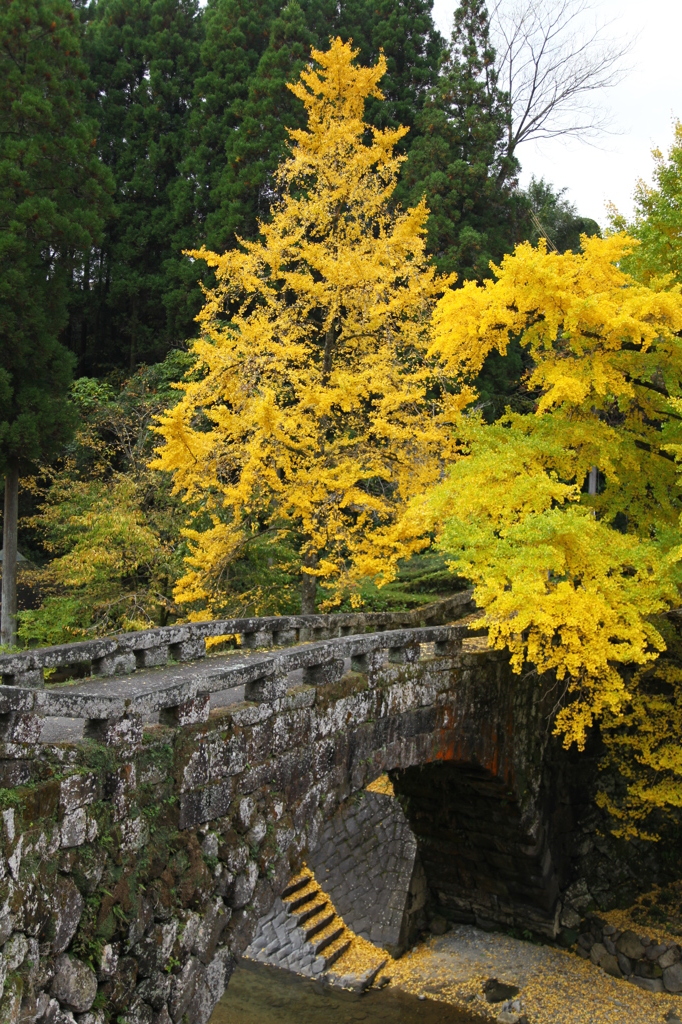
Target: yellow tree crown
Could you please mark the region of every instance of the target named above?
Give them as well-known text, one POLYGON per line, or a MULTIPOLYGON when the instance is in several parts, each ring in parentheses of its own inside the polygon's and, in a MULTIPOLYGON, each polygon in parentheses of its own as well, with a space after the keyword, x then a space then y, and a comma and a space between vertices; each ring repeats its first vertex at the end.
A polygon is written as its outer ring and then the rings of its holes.
MULTIPOLYGON (((190 556, 176 598, 212 609, 226 605, 221 593, 229 584, 230 568, 257 536, 288 536, 298 548, 306 576, 321 578, 341 591, 363 576, 390 576, 395 559, 415 549, 416 540, 388 538, 399 507, 438 478, 449 443, 446 427, 461 400, 448 397, 434 361, 427 358, 431 310, 448 279, 437 279, 424 254, 425 203, 403 212, 389 205, 401 159, 392 150, 405 131, 371 129, 361 120, 365 98, 380 95, 377 84, 386 68, 383 56, 373 68, 357 68, 353 47, 336 38, 327 52, 312 51, 316 67, 305 70, 292 89, 307 107, 308 129, 291 132, 291 154, 276 175, 281 197, 273 206, 271 220, 260 225, 261 238, 220 255, 202 249, 189 255, 205 260, 215 273, 216 286, 206 289, 193 375, 182 384, 183 400, 161 418, 158 430, 164 442, 153 465, 169 471, 191 509, 190 556)), ((257 593, 248 602, 258 607, 257 593)))

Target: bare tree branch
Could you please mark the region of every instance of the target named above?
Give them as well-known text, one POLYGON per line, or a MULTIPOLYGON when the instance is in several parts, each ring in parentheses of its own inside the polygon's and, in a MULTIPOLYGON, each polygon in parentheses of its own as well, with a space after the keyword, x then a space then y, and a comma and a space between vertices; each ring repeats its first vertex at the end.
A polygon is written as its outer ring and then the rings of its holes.
POLYGON ((627 71, 623 60, 632 50, 634 40, 612 36, 613 22, 601 23, 591 17, 597 6, 595 0, 493 0, 490 13, 491 37, 496 50, 500 87, 509 94, 511 111, 508 139, 508 155, 513 156, 517 147, 527 140, 571 136, 589 139, 611 129, 610 116, 602 104, 600 93, 620 83, 627 71))

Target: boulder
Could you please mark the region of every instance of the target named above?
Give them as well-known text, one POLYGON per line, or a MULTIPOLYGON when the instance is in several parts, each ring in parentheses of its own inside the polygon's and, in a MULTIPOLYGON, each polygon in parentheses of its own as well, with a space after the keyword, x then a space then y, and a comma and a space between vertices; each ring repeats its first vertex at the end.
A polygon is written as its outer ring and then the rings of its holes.
POLYGON ((91 968, 81 961, 62 954, 56 964, 56 970, 51 989, 51 994, 59 1001, 63 1008, 80 1013, 87 1011, 91 1008, 97 993, 97 978, 91 968))
POLYGON ((599 965, 606 973, 614 977, 618 978, 622 977, 621 970, 620 970, 617 957, 607 952, 605 956, 600 960, 599 965))
POLYGON ((625 930, 616 942, 616 950, 632 960, 639 960, 644 956, 645 948, 640 939, 632 930, 625 930))
POLYGON ((675 993, 682 992, 682 963, 678 962, 668 967, 663 970, 663 984, 668 992, 675 993))
POLYGON ((590 958, 593 963, 598 965, 603 957, 608 955, 607 951, 603 944, 597 942, 590 948, 590 958))
POLYGON ((616 955, 619 968, 624 977, 629 977, 633 972, 632 961, 622 953, 618 952, 616 955))

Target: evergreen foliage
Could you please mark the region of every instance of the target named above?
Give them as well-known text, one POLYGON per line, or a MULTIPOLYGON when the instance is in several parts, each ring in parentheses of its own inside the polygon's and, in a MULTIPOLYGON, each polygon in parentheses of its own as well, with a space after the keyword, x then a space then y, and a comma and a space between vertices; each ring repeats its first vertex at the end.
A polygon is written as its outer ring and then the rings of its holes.
POLYGON ((108 175, 100 168, 95 149, 96 127, 86 115, 86 68, 80 56, 79 25, 68 0, 10 0, 0 10, 0 475, 12 464, 24 473, 57 450, 73 428, 73 415, 67 401, 73 358, 59 342, 59 332, 66 320, 68 279, 100 230, 107 205, 108 175))
POLYGON ((258 221, 268 217, 272 200, 276 197, 273 176, 287 149, 287 129, 303 126, 302 113, 285 84, 294 80, 309 61, 311 47, 325 46, 331 36, 339 34, 345 39, 353 39, 364 62, 375 60, 382 49, 388 63, 383 102, 369 100, 367 122, 378 127, 414 126, 426 89, 435 81, 443 42, 433 23, 428 0, 357 0, 337 6, 328 0, 292 0, 284 6, 262 3, 247 11, 233 1, 216 5, 207 12, 206 35, 201 58, 208 71, 198 82, 194 116, 200 161, 191 156, 188 166, 194 166, 208 202, 205 233, 198 239, 219 252, 236 245, 235 237, 256 238, 258 221), (226 67, 222 39, 241 50, 233 66, 226 67))
POLYGON ((196 0, 100 0, 86 29, 85 43, 95 90, 93 111, 100 123, 97 151, 115 179, 115 208, 100 246, 89 253, 68 336, 70 346, 78 355, 81 368, 101 374, 114 366, 130 366, 158 358, 193 332, 193 318, 201 303, 194 270, 182 259, 181 249, 195 240, 194 209, 182 185, 181 166, 188 147, 188 115, 198 63, 201 26, 196 0))
POLYGON ((578 252, 581 247, 581 238, 584 234, 589 237, 601 236, 601 230, 597 222, 590 218, 580 216, 574 204, 563 197, 567 189, 556 190, 542 178, 537 179, 533 176, 524 194, 529 206, 526 228, 524 238, 536 246, 541 237, 547 237, 550 247, 561 253, 569 251, 578 252), (535 214, 535 220, 529 215, 535 214))
POLYGON ((461 279, 481 279, 488 276, 490 260, 498 260, 519 240, 518 203, 515 194, 517 162, 505 156, 505 137, 509 116, 507 97, 498 88, 494 50, 490 42, 488 17, 485 0, 463 0, 456 10, 450 47, 438 79, 416 120, 416 137, 410 149, 410 158, 403 172, 400 196, 413 203, 425 194, 429 206, 428 247, 440 269, 447 272, 455 271, 461 279))

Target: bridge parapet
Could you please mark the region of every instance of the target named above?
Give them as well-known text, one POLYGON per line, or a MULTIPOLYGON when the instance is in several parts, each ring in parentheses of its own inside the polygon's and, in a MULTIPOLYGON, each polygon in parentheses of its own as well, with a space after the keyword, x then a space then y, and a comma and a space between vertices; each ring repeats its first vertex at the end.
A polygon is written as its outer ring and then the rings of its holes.
POLYGON ((464 591, 444 600, 406 612, 384 613, 357 612, 346 614, 306 615, 236 618, 181 624, 73 643, 34 649, 0 656, 0 674, 4 685, 40 688, 45 685, 45 670, 59 670, 61 680, 74 676, 128 674, 175 662, 189 662, 205 656, 207 637, 238 636, 244 649, 281 646, 348 635, 441 623, 461 617, 473 609, 470 591, 464 591))
POLYGON ((242 688, 245 700, 257 703, 277 703, 292 686, 292 674, 300 673, 302 682, 314 685, 330 684, 340 679, 349 660, 351 668, 367 673, 371 685, 376 671, 383 663, 406 664, 418 662, 426 646, 431 645, 441 654, 452 654, 460 648, 468 626, 462 625, 417 628, 353 635, 263 654, 217 656, 179 668, 160 668, 114 678, 42 689, 0 685, 0 739, 11 742, 39 742, 45 718, 81 719, 85 722, 84 736, 112 745, 140 742, 144 717, 158 715, 158 721, 171 725, 189 725, 208 720, 212 696, 242 688))

